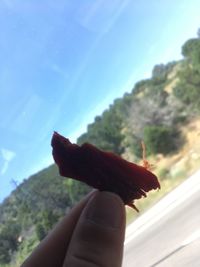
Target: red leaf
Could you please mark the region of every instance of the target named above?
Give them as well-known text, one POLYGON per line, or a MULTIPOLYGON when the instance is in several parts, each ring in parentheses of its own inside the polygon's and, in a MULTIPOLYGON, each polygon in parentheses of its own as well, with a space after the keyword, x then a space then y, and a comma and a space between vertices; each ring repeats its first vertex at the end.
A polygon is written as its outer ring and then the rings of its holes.
POLYGON ((81 146, 72 143, 67 139, 56 132, 54 132, 51 143, 53 148, 53 157, 59 168, 60 175, 78 180, 86 183, 89 185, 102 191, 108 191, 116 193, 121 197, 125 204, 135 208, 137 210, 133 203, 134 199, 138 199, 143 196, 146 197, 146 192, 151 191, 149 190, 160 188, 160 185, 156 176, 151 172, 145 168, 125 160, 113 153, 101 151, 101 150, 90 144, 86 143, 81 146))

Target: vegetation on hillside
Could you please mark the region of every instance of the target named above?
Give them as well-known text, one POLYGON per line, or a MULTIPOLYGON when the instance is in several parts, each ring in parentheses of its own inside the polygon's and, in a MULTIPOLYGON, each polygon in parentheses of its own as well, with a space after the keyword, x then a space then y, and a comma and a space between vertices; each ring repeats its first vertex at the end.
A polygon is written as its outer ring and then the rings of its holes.
MULTIPOLYGON (((137 162, 141 159, 141 150, 140 143, 143 139, 147 148, 147 153, 150 157, 154 157, 158 155, 167 156, 172 155, 182 148, 184 141, 184 137, 182 136, 181 127, 188 124, 191 120, 200 116, 200 37, 198 33, 198 38, 194 38, 187 41, 182 48, 183 60, 176 62, 172 62, 166 65, 162 64, 156 65, 153 69, 151 79, 144 80, 136 83, 131 93, 125 93, 123 97, 115 100, 103 114, 95 118, 93 123, 88 125, 87 131, 78 138, 77 143, 80 144, 89 142, 105 150, 114 152, 126 158, 130 158, 137 162)), ((70 179, 64 179, 58 175, 57 166, 53 165, 30 177, 17 187, 4 202, 0 205, 0 266, 18 266, 23 260, 32 250, 47 234, 57 221, 67 213, 70 208, 88 192, 90 188, 84 184, 70 179)), ((160 170, 161 179, 165 179, 169 171, 166 167, 160 170)))

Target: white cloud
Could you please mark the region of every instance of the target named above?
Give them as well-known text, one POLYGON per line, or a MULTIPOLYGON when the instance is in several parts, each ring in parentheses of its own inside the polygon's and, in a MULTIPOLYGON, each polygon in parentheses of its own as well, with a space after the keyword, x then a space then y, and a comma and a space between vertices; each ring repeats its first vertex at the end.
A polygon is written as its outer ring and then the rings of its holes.
POLYGON ((5 161, 2 168, 0 172, 2 176, 4 173, 5 175, 6 170, 7 171, 9 164, 9 162, 7 161, 5 161))
POLYGON ((17 154, 13 151, 3 148, 2 147, 1 152, 2 156, 5 161, 11 161, 16 155, 17 154))
POLYGON ((1 148, 1 153, 2 157, 4 160, 3 166, 1 170, 0 171, 0 172, 2 175, 5 174, 6 170, 7 171, 10 161, 16 156, 16 153, 13 151, 3 148, 1 148))

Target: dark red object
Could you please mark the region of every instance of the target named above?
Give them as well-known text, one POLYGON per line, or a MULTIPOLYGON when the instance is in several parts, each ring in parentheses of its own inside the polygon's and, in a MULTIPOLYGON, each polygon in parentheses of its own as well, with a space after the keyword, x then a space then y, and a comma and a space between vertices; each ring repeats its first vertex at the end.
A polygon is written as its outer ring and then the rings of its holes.
POLYGON ((135 164, 127 161, 116 155, 114 153, 102 151, 90 144, 86 143, 81 146, 72 143, 67 139, 56 132, 54 132, 51 144, 53 148, 53 157, 59 168, 60 175, 78 180, 86 183, 89 185, 102 191, 108 191, 116 193, 121 197, 125 204, 134 208, 137 210, 133 203, 135 199, 139 199, 143 196, 146 197, 146 192, 151 191, 149 190, 160 188, 160 185, 156 176, 144 167, 135 164))

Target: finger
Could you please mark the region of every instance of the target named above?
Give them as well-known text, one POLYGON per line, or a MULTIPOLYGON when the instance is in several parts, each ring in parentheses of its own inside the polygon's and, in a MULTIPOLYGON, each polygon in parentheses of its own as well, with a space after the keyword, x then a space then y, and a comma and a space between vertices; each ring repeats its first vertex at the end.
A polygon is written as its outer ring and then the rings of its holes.
POLYGON ((121 266, 122 258, 125 227, 125 209, 122 200, 115 194, 107 192, 98 192, 89 200, 82 213, 74 231, 71 241, 69 245, 65 260, 63 267, 84 267, 82 266, 93 267, 99 266, 106 267, 117 267, 121 266))
POLYGON ((67 248, 71 238, 73 231, 83 209, 87 202, 92 196, 97 191, 93 191, 89 194, 71 210, 69 214, 60 221, 56 226, 42 242, 38 246, 25 262, 23 263, 21 267, 45 267, 43 266, 50 267, 62 267, 67 248))

